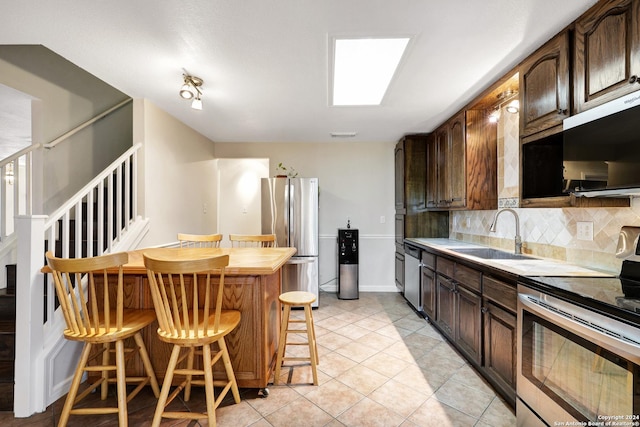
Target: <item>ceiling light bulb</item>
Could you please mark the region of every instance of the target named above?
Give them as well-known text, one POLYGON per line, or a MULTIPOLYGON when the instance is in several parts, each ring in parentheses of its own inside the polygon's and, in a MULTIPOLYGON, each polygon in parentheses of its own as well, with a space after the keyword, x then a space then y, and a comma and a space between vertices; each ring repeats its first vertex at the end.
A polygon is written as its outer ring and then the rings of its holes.
POLYGON ((496 123, 499 121, 500 115, 500 108, 498 107, 494 107, 493 112, 492 110, 488 117, 488 121, 491 123, 496 123))
POLYGON ((186 99, 190 99, 194 97, 194 93, 193 88, 190 84, 186 83, 182 86, 182 87, 179 93, 182 98, 186 99))
POLYGON ((200 96, 197 96, 197 97, 193 99, 191 107, 193 108, 191 109, 202 110, 202 101, 200 98, 200 96))
POLYGON ((519 109, 519 101, 517 100, 512 100, 506 107, 506 111, 510 113, 518 113, 519 109))

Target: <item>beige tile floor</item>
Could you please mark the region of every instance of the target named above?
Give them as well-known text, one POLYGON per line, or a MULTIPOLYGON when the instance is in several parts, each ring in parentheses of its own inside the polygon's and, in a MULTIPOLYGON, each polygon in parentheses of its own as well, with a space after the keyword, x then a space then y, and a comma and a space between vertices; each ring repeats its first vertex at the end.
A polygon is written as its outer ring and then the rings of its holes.
MULTIPOLYGON (((283 368, 281 386, 270 385, 268 398, 259 397, 256 390, 241 390, 242 400, 239 405, 228 400, 217 412, 218 426, 305 426, 403 426, 462 426, 495 427, 516 425, 513 411, 441 336, 427 321, 415 314, 398 293, 361 293, 358 300, 340 300, 332 293, 321 292, 319 309, 313 311, 319 350, 320 363, 318 367, 319 386, 311 385, 310 367, 283 368)), ((49 407, 46 412, 26 419, 14 419, 11 413, 0 413, 0 424, 4 426, 54 426, 63 403, 63 398, 49 407)), ((129 404, 130 426, 150 425, 154 407, 154 397, 150 392, 136 398, 129 404)), ((116 425, 115 416, 72 417, 69 425, 86 426, 116 425)), ((194 393, 189 402, 177 402, 195 411, 204 399, 203 393, 194 393)), ((207 425, 206 420, 195 422, 164 420, 162 426, 188 426, 207 425)), ((305 346, 293 346, 290 353, 301 353, 307 350, 305 346)), ((303 311, 294 311, 295 316, 303 317, 303 311)))

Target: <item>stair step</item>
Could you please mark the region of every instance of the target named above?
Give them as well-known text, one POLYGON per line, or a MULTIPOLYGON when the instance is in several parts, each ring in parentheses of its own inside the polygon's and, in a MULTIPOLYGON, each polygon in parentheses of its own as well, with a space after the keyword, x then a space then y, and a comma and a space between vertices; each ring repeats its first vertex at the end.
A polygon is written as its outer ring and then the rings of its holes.
POLYGON ((16 286, 16 280, 17 276, 16 275, 17 265, 15 264, 10 264, 6 265, 7 288, 7 293, 10 294, 15 294, 16 286))
POLYGON ((7 289, 0 289, 0 321, 10 321, 15 322, 16 314, 16 299, 15 294, 8 293, 7 289))
POLYGON ((5 334, 15 334, 15 319, 0 319, 0 337, 5 334))
POLYGON ((14 407, 14 384, 13 380, 10 382, 0 382, 0 411, 13 411, 14 407))
POLYGON ((5 383, 13 383, 14 381, 15 361, 0 361, 0 384, 5 383))

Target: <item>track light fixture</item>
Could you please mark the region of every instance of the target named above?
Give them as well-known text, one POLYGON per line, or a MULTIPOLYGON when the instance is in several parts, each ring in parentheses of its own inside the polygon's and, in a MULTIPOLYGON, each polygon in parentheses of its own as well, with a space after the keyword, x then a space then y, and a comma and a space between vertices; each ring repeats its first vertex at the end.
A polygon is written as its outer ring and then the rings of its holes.
POLYGON ((505 107, 505 111, 514 114, 519 112, 519 100, 514 98, 518 95, 518 91, 509 89, 497 95, 498 104, 493 106, 489 115, 489 123, 497 123, 500 118, 500 113, 503 106, 505 107))
POLYGON ((201 78, 189 75, 185 72, 183 75, 183 84, 181 88, 179 93, 182 98, 187 100, 192 99, 192 109, 202 110, 202 93, 201 88, 204 82, 201 78))

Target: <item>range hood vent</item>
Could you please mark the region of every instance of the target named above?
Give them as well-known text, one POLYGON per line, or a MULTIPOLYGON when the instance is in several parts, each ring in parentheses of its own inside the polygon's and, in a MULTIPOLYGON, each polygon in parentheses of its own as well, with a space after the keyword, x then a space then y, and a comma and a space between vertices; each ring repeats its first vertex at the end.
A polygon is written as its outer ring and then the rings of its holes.
POLYGON ((576 197, 640 197, 640 188, 618 188, 614 189, 589 190, 581 191, 575 191, 574 193, 576 197))

